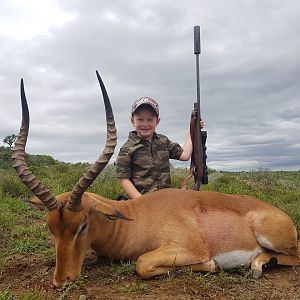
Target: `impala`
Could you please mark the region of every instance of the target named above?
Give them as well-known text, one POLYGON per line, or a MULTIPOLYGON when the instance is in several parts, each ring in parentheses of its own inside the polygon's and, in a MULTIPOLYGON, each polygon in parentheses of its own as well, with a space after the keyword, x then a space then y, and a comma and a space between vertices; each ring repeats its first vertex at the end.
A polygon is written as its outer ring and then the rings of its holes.
POLYGON ((272 261, 280 264, 294 266, 300 265, 300 253, 295 226, 289 216, 279 209, 250 196, 172 189, 164 189, 127 201, 114 201, 85 191, 108 163, 116 145, 117 137, 112 108, 104 85, 97 71, 97 76, 102 92, 106 111, 107 129, 106 145, 98 160, 88 169, 71 191, 55 196, 28 170, 24 158, 29 125, 29 113, 22 79, 21 84, 22 124, 12 155, 13 165, 19 177, 35 196, 30 203, 39 206, 44 205, 47 209, 47 224, 55 239, 56 261, 53 282, 56 287, 60 287, 69 282, 77 279, 80 275, 85 254, 90 247, 100 256, 105 256, 118 259, 137 259, 136 269, 138 274, 145 279, 164 274, 176 268, 188 268, 194 271, 205 272, 214 272, 220 269, 236 268, 242 266, 250 266, 253 277, 258 278, 262 273, 262 266, 272 261))

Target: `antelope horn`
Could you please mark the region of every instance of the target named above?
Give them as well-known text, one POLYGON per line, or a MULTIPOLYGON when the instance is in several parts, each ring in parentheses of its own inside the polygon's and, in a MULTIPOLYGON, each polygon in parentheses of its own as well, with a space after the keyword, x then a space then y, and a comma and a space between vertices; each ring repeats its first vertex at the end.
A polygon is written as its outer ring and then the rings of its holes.
POLYGON ((105 147, 102 153, 96 162, 91 166, 89 168, 79 180, 73 189, 69 197, 67 205, 68 209, 75 212, 80 211, 81 207, 81 199, 83 194, 101 172, 108 163, 110 159, 114 152, 114 149, 117 143, 117 133, 115 125, 113 113, 109 98, 107 94, 106 89, 102 80, 97 70, 96 73, 99 82, 103 97, 106 112, 107 130, 107 135, 105 147))
POLYGON ((29 128, 29 113, 24 87, 23 79, 21 79, 21 87, 20 85, 21 93, 22 115, 22 121, 19 134, 12 150, 12 157, 13 166, 16 170, 17 174, 30 191, 43 202, 49 211, 56 209, 58 205, 58 201, 55 197, 29 170, 25 162, 25 148, 27 140, 29 128))

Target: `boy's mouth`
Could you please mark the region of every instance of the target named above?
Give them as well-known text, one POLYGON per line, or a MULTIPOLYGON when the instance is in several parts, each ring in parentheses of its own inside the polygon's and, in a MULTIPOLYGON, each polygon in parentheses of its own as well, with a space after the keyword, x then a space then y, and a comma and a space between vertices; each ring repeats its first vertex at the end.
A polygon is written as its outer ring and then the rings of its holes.
POLYGON ((141 129, 140 132, 142 135, 149 135, 151 133, 151 129, 141 129))

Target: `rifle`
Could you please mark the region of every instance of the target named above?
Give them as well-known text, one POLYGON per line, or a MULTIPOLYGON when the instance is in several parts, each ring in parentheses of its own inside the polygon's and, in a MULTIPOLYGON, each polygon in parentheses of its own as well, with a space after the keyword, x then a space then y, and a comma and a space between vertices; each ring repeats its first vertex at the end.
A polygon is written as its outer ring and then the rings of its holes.
POLYGON ((201 53, 200 42, 200 26, 194 26, 194 53, 196 56, 196 71, 197 93, 197 101, 194 105, 194 110, 191 117, 190 126, 190 132, 193 145, 193 150, 191 158, 190 170, 189 173, 184 180, 182 186, 183 189, 187 189, 189 179, 194 176, 195 183, 193 189, 194 190, 199 190, 202 182, 202 184, 208 184, 208 176, 206 162, 207 157, 206 152, 206 146, 207 132, 201 130, 200 123, 201 118, 200 107, 200 86, 199 63, 199 54, 201 53))

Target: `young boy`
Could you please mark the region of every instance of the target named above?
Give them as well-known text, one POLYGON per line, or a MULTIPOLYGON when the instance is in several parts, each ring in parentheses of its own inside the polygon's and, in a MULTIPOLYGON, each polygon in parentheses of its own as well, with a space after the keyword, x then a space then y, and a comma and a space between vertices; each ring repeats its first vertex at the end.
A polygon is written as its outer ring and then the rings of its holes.
MULTIPOLYGON (((171 186, 170 165, 169 159, 175 159, 184 161, 189 160, 192 152, 192 144, 189 129, 182 147, 177 143, 172 142, 165 136, 161 134, 157 134, 155 131, 160 121, 159 114, 159 107, 157 102, 153 99, 149 97, 143 97, 133 102, 132 110, 131 122, 136 131, 129 132, 129 138, 121 148, 117 158, 117 176, 121 186, 127 194, 129 198, 136 198, 146 193, 171 186)), ((203 127, 203 121, 200 126, 203 127)))

